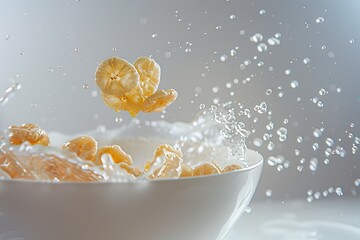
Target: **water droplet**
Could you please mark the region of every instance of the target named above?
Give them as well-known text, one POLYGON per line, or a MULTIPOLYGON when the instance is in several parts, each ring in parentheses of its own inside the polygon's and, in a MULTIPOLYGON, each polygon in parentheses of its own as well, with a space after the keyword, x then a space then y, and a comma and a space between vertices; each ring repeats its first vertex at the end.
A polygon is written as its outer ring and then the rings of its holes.
POLYGON ((251 207, 247 206, 244 210, 245 213, 251 213, 252 210, 251 207))
POLYGON ((214 29, 218 30, 222 28, 222 26, 216 26, 216 28, 214 29))
POLYGON ((205 104, 200 104, 199 107, 199 109, 204 109, 205 108, 205 104))
POLYGON ((314 137, 319 138, 322 134, 323 133, 319 130, 321 129, 316 128, 313 132, 314 137))
POLYGON ((230 18, 232 20, 236 18, 236 16, 234 15, 230 15, 229 19, 230 18))
POLYGON ((272 89, 267 89, 266 91, 266 95, 268 95, 268 96, 272 94, 272 89))
POLYGON ((79 48, 75 48, 74 50, 75 52, 79 52, 81 50, 79 48))
POLYGON ((317 22, 315 23, 322 23, 326 20, 322 17, 318 17, 315 21, 317 22))
POLYGON ((228 57, 227 58, 227 54, 226 56, 225 54, 221 56, 220 59, 222 62, 226 61, 228 57))
POLYGON ((219 87, 216 86, 212 88, 213 93, 218 93, 219 91, 219 87))
POLYGON ((293 88, 297 88, 299 85, 298 81, 295 80, 291 82, 290 86, 293 88))
POLYGON ((319 144, 317 143, 315 143, 312 145, 313 151, 317 151, 319 148, 319 144))
POLYGON ((240 32, 240 35, 245 35, 245 31, 244 30, 240 30, 239 34, 240 32))
POLYGON ((310 63, 310 59, 308 58, 304 58, 303 61, 304 65, 305 63, 306 65, 310 63))
POLYGON ((282 135, 286 135, 287 133, 287 129, 284 127, 280 127, 277 131, 277 133, 279 136, 282 135))
POLYGON ((264 43, 260 43, 257 47, 257 49, 259 52, 263 52, 267 51, 267 45, 264 43))
POLYGON ((93 92, 92 90, 92 94, 91 92, 92 97, 97 97, 98 93, 95 89, 93 92))
POLYGON ((267 161, 269 166, 276 166, 278 163, 277 158, 273 156, 271 156, 267 159, 269 160, 267 161))
POLYGON ((291 69, 286 69, 285 72, 286 75, 290 75, 291 73, 291 69))
POLYGON ((280 45, 280 40, 279 39, 275 37, 272 37, 267 40, 268 44, 272 46, 275 45, 280 45))
POLYGON ((279 137, 279 141, 282 142, 286 141, 287 137, 286 135, 280 135, 279 137))
POLYGON ((322 102, 323 101, 318 101, 317 106, 321 108, 324 106, 322 102))
POLYGON ((151 35, 152 38, 156 38, 158 35, 159 34, 155 33, 151 35))
POLYGON ((90 87, 86 84, 83 84, 82 88, 86 90, 87 89, 90 87))
POLYGON ((115 122, 120 123, 123 121, 123 118, 119 117, 116 117, 115 120, 115 122))
POLYGON ((272 190, 271 189, 267 189, 265 192, 265 194, 267 197, 271 197, 272 195, 272 190))
POLYGON ((319 91, 319 95, 321 95, 321 96, 326 94, 328 92, 324 89, 322 87, 319 91))
POLYGON ((303 141, 303 138, 300 136, 297 137, 297 142, 300 143, 304 142, 303 141))
POLYGON ((260 147, 264 144, 263 143, 262 139, 258 138, 255 138, 253 141, 253 145, 256 147, 260 147))
POLYGON ((342 196, 343 194, 342 188, 341 187, 337 187, 335 190, 335 192, 338 196, 342 196))
POLYGON ((186 48, 185 51, 185 53, 190 53, 191 51, 191 49, 190 48, 186 48))
POLYGON ((318 162, 317 158, 312 158, 310 161, 309 169, 313 172, 315 172, 317 169, 318 162))
POLYGON ((346 153, 345 149, 343 147, 339 146, 338 145, 335 149, 335 153, 341 157, 345 157, 346 153))
POLYGON ((273 142, 269 142, 267 146, 267 148, 269 151, 273 151, 275 148, 275 144, 273 142))
POLYGON ((231 49, 230 54, 231 56, 235 56, 237 52, 236 51, 235 49, 231 49))
POLYGON ((263 9, 259 11, 260 16, 261 15, 263 15, 267 12, 263 9))
POLYGON ((355 180, 354 183, 356 187, 360 187, 360 178, 359 178, 355 180))
POLYGON ((350 39, 349 41, 352 45, 355 41, 354 39, 350 39))
POLYGON ((250 36, 250 41, 253 42, 258 43, 256 42, 261 42, 263 40, 263 36, 259 33, 254 34, 251 38, 250 36))
POLYGON ((281 37, 281 33, 277 33, 274 35, 276 38, 280 38, 281 37))

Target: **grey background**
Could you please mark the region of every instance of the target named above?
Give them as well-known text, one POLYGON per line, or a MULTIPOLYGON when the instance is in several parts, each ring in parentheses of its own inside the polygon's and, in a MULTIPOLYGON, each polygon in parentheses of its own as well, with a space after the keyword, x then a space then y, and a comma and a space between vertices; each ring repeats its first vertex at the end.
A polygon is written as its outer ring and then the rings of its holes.
MULTIPOLYGON (((131 120, 126 113, 117 114, 103 104, 100 98, 91 95, 97 90, 94 81, 94 72, 99 62, 110 56, 118 56, 133 61, 140 55, 152 56, 162 66, 162 81, 160 87, 178 89, 179 99, 166 111, 165 119, 171 121, 190 121, 199 108, 199 104, 211 105, 215 97, 223 101, 236 100, 251 110, 251 118, 241 117, 249 129, 256 129, 249 139, 248 147, 257 149, 252 143, 253 138, 262 138, 269 120, 267 114, 257 114, 252 108, 261 102, 266 100, 274 125, 272 141, 277 145, 275 151, 268 151, 265 143, 258 149, 265 157, 283 155, 290 163, 290 167, 280 172, 266 164, 256 198, 260 200, 266 198, 265 191, 271 189, 273 198, 295 197, 306 198, 306 190, 322 191, 330 187, 341 187, 346 196, 356 195, 360 190, 354 184, 354 180, 360 177, 359 150, 354 156, 350 151, 355 139, 347 137, 349 133, 359 137, 359 125, 360 85, 359 78, 360 30, 360 1, 222 1, 81 1, 0 1, 0 97, 13 82, 21 83, 22 87, 4 106, 0 106, 0 127, 27 122, 37 123, 47 130, 71 133, 86 131, 104 125, 109 128, 114 128, 131 120), (343 146, 347 153, 345 157, 331 156, 329 165, 323 164, 326 137, 334 138, 335 145, 343 146), (265 42, 277 33, 281 33, 279 46, 268 46, 268 52, 258 52, 257 44, 248 40, 254 33, 262 33, 265 42), (288 129, 287 141, 279 142, 276 129, 283 126, 288 129), (309 160, 316 156, 319 162, 316 174, 309 171, 309 160), (320 138, 313 137, 313 129, 324 127, 324 132, 320 138), (321 109, 309 100, 316 96, 325 104, 321 109), (301 157, 306 159, 303 172, 299 172, 296 168, 301 157), (225 84, 238 78, 239 82, 228 89, 225 84), (294 80, 299 81, 299 87, 292 89, 289 84, 294 80), (314 152, 311 145, 317 141, 321 147, 314 152), (247 60, 252 61, 244 70, 239 66, 247 60), (318 92, 322 87, 329 92, 321 97, 318 92), (295 141, 299 135, 305 139, 301 145, 295 141), (120 116, 124 119, 122 123, 115 122, 115 118, 120 116), (211 92, 214 86, 219 86, 219 93, 211 92), (230 51, 237 47, 236 56, 231 56, 230 51), (224 53, 228 59, 223 62, 219 59, 224 53), (269 87, 273 92, 269 97, 265 93, 269 87), (310 58, 310 64, 303 64, 304 58, 310 58), (294 149, 301 150, 300 156, 295 156, 294 149), (317 23, 318 17, 323 17, 325 22, 317 23), (285 69, 291 69, 291 75, 285 75, 285 69), (252 79, 247 84, 240 83, 247 78, 252 79), (279 91, 284 91, 284 97, 278 98, 279 91), (252 122, 254 118, 258 118, 257 123, 252 122), (342 88, 338 94, 336 88, 342 88), (258 13, 265 9, 265 14, 258 13), (265 65, 257 66, 262 61, 265 65)), ((140 114, 139 120, 161 119, 161 114, 140 114)))

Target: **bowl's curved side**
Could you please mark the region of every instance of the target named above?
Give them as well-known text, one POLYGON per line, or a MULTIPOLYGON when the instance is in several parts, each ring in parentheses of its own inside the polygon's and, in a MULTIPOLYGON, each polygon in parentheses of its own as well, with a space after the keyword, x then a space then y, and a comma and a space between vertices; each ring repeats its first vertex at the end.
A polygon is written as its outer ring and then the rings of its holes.
MULTIPOLYGON (((261 171, 261 160, 258 159, 256 166, 248 171, 238 171, 227 174, 170 181, 149 181, 129 183, 61 184, 38 182, 28 182, 0 181, 0 209, 18 221, 21 228, 35 239, 40 240, 85 239, 89 240, 106 239, 111 240, 120 238, 129 240, 136 239, 164 240, 173 239, 221 239, 236 220, 249 202, 255 190, 261 171)), ((261 157, 261 155, 253 153, 249 157, 261 157)))

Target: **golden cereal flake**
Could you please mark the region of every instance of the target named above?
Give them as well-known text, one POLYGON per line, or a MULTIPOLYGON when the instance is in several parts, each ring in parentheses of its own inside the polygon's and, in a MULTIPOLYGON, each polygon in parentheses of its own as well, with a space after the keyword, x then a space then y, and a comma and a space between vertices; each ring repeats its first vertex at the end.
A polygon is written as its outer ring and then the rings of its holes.
POLYGON ((133 163, 131 156, 121 149, 121 147, 117 145, 112 145, 114 146, 104 146, 99 148, 95 156, 95 164, 100 165, 102 164, 101 158, 103 154, 108 154, 111 156, 114 163, 119 163, 123 162, 129 165, 132 165, 133 163))
POLYGON ((208 163, 204 163, 194 168, 193 175, 196 176, 208 175, 215 174, 219 174, 221 172, 218 166, 211 162, 206 162, 208 163))
POLYGON ((226 166, 225 166, 222 171, 223 172, 229 172, 238 170, 242 168, 241 165, 237 164, 231 164, 226 166))
POLYGON ((140 85, 143 91, 144 97, 148 97, 155 93, 157 89, 160 82, 160 78, 161 72, 160 66, 154 61, 154 59, 147 57, 140 57, 134 62, 134 66, 138 72, 140 76, 140 85))
POLYGON ((140 80, 140 76, 134 66, 130 63, 123 59, 115 57, 110 57, 99 64, 99 65, 96 71, 96 83, 101 90, 105 93, 119 97, 125 96, 125 93, 129 92, 139 85, 140 80))
POLYGON ((161 166, 155 170, 151 177, 151 178, 155 179, 166 178, 179 178, 181 174, 181 167, 183 162, 182 155, 181 151, 179 151, 166 144, 161 144, 155 151, 153 156, 153 160, 149 163, 148 170, 154 166, 159 160, 163 160, 163 162, 162 166, 161 166))
POLYGON ((189 177, 193 176, 193 168, 190 166, 186 164, 182 164, 181 167, 181 173, 180 177, 182 178, 185 177, 189 177))
POLYGON ((21 144, 26 141, 33 145, 38 144, 45 146, 49 146, 50 144, 50 140, 46 132, 35 124, 24 124, 20 126, 16 126, 14 125, 9 127, 9 140, 11 144, 17 145, 21 144))
POLYGON ((154 93, 154 94, 147 98, 145 100, 142 107, 142 111, 145 112, 161 112, 169 105, 177 99, 178 93, 173 89, 169 89, 171 90, 159 90, 154 93))
POLYGON ((127 173, 133 175, 134 177, 138 177, 142 175, 143 175, 143 171, 139 168, 137 167, 135 167, 124 162, 121 162, 118 164, 120 168, 124 169, 127 173))
POLYGON ((102 97, 103 100, 106 105, 112 108, 116 111, 118 112, 122 110, 129 112, 129 114, 133 117, 135 117, 141 110, 144 99, 141 88, 140 87, 136 87, 136 88, 129 92, 124 94, 124 96, 120 97, 118 97, 114 95, 110 95, 103 92, 101 93, 102 97))
POLYGON ((80 136, 66 143, 62 146, 62 149, 69 150, 67 151, 73 152, 79 157, 85 160, 94 161, 95 155, 97 151, 97 143, 95 139, 93 137, 89 136, 80 136))

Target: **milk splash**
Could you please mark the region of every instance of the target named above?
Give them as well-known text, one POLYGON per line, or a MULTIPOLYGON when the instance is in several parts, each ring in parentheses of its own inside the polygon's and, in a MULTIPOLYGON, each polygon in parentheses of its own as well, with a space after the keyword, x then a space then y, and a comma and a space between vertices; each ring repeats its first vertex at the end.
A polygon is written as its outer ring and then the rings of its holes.
MULTIPOLYGON (((184 162, 192 166, 196 166, 204 162, 214 161, 222 167, 234 163, 239 164, 243 167, 247 167, 246 156, 246 146, 245 141, 249 134, 244 123, 238 121, 231 102, 212 107, 199 113, 191 124, 159 122, 142 122, 136 119, 130 123, 114 130, 92 132, 87 134, 94 136, 101 144, 101 139, 106 142, 118 143, 126 139, 139 137, 152 139, 158 137, 160 143, 171 143, 184 154, 184 162), (145 132, 152 132, 152 136, 136 136, 135 129, 145 132)), ((16 172, 16 179, 51 181, 59 182, 66 181, 101 181, 122 182, 147 179, 156 169, 151 169, 142 176, 136 179, 112 161, 111 156, 106 154, 101 157, 102 165, 96 165, 89 161, 84 160, 71 153, 54 146, 46 147, 38 145, 33 146, 26 142, 18 146, 11 145, 8 140, 9 132, 5 130, 4 135, 0 140, 0 179, 7 179, 16 172), (9 173, 9 169, 15 172, 9 173)), ((68 139, 70 138, 57 133, 59 139, 68 139)), ((146 159, 152 159, 150 154, 146 159)), ((164 163, 159 162, 158 167, 164 163)))

